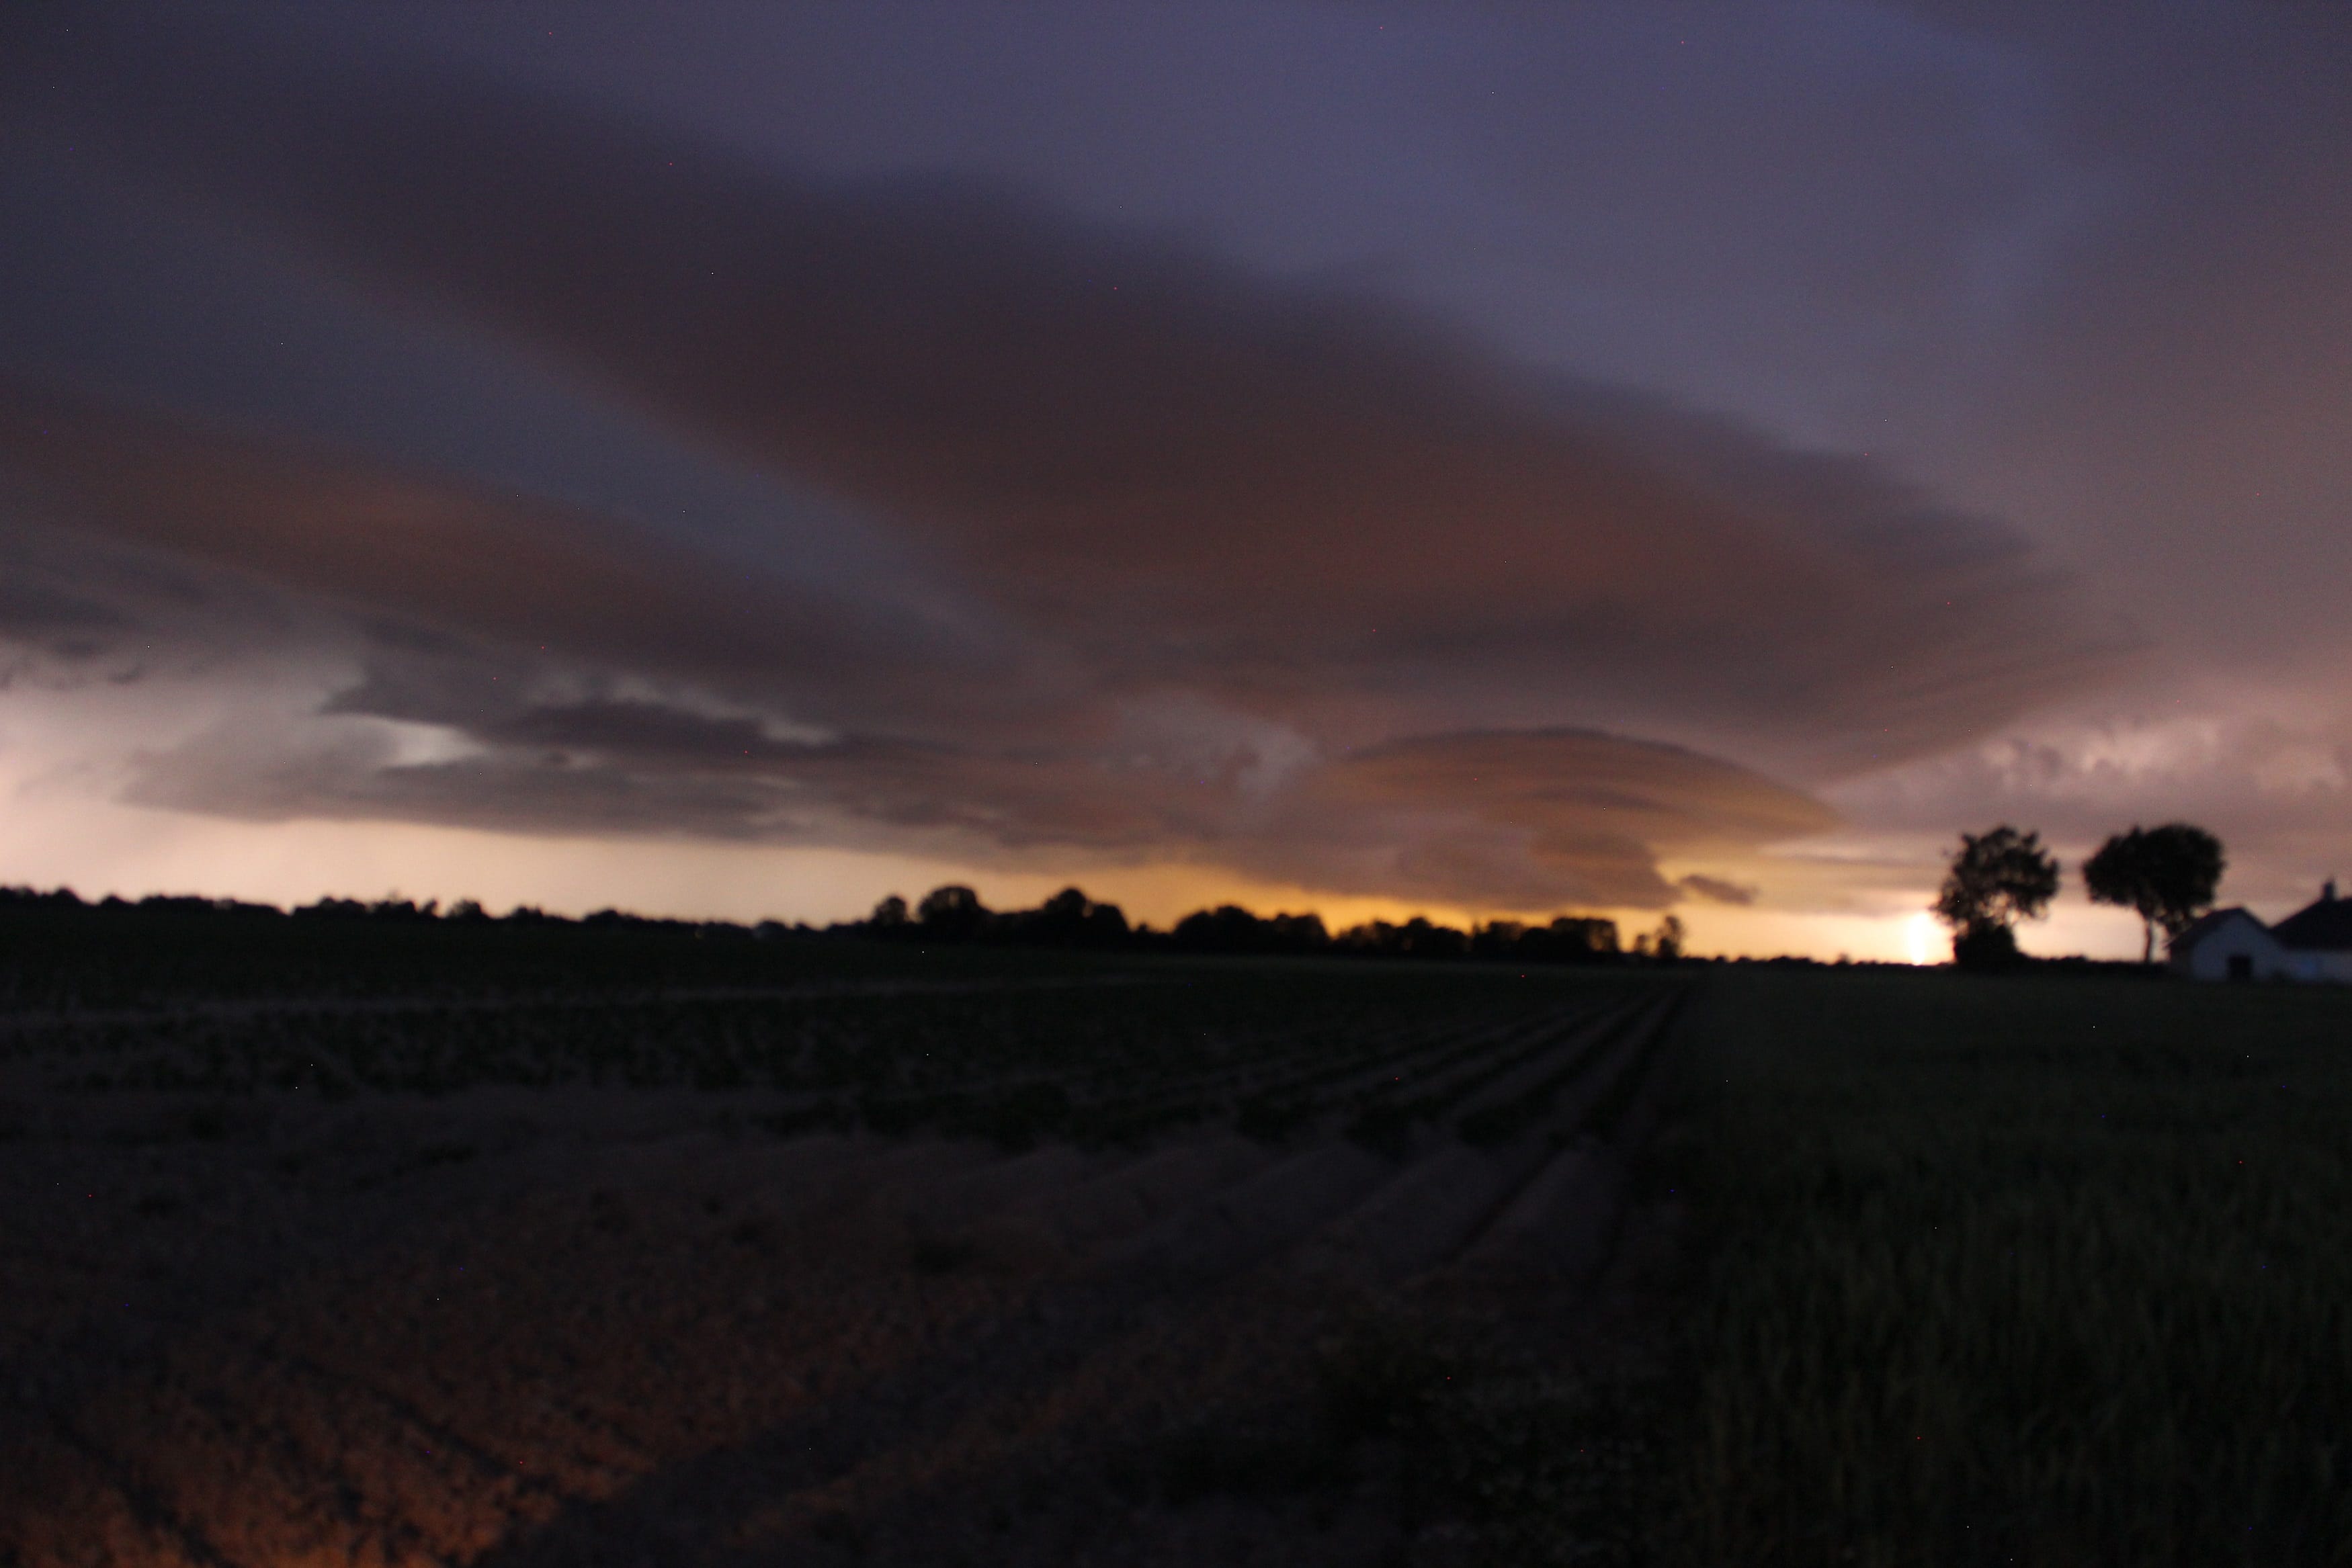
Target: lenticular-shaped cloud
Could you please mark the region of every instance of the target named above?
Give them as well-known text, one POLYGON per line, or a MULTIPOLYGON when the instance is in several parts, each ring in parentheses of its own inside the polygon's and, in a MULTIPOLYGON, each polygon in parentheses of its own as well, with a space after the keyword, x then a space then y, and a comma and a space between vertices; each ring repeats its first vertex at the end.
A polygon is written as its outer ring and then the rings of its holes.
POLYGON ((1675 747, 1586 730, 1468 733, 1413 737, 1349 758, 1316 781, 1315 799, 1338 822, 1380 824, 1388 841, 1405 846, 1381 874, 1425 896, 1475 903, 1470 888, 1510 889, 1507 901, 1521 908, 1579 901, 1659 906, 1674 897, 1655 866, 1661 855, 1736 851, 1822 831, 1836 821, 1819 802, 1737 765, 1675 747))
MULTIPOLYGON (((1105 232, 963 181, 857 187, 819 183, 564 103, 375 67, 364 78, 216 73, 207 98, 154 80, 127 120, 169 135, 174 158, 215 198, 399 296, 488 324, 651 412, 679 432, 862 503, 953 560, 974 589, 1106 670, 1137 678, 1175 670, 1256 697, 1307 698, 1349 672, 1422 687, 1456 723, 1492 664, 1523 685, 1546 664, 1576 665, 1582 717, 1613 720, 1668 705, 1687 723, 1741 732, 1799 766, 1838 768, 1919 752, 1976 730, 2078 676, 2095 641, 2064 625, 2062 588, 2005 529, 1947 514, 1860 464, 1785 453, 1746 431, 1525 372, 1494 351, 1392 311, 1260 278, 1173 245, 1105 232)), ((1559 718, 1502 695, 1490 716, 1522 724, 1559 718)))
POLYGON ((1580 904, 1664 906, 1681 891, 1658 874, 1659 855, 1741 851, 1832 826, 1834 816, 1809 798, 1732 764, 1674 747, 1590 732, 1470 734, 1427 737, 1302 768, 1283 791, 1255 798, 1234 779, 1121 766, 1090 752, 987 751, 875 740, 779 741, 749 724, 634 703, 535 710, 499 725, 446 732, 450 755, 410 760, 398 756, 401 734, 362 727, 291 737, 249 724, 218 727, 143 762, 131 795, 139 802, 267 820, 303 816, 396 819, 568 833, 679 833, 708 838, 939 851, 1005 865, 1043 851, 1074 870, 1175 861, 1324 891, 1527 911, 1580 904))
POLYGON ((688 579, 680 589, 655 580, 641 556, 643 541, 622 538, 600 519, 315 453, 132 413, 60 392, 0 386, 0 457, 62 510, 118 538, 243 570, 291 589, 352 603, 421 610, 450 623, 519 638, 545 634, 604 644, 624 654, 655 649, 692 663, 705 640, 728 648, 730 657, 811 657, 814 640, 801 634, 807 615, 775 617, 776 590, 746 589, 711 568, 665 563, 664 571, 688 579))
MULTIPOLYGON (((781 691, 853 702, 867 679, 890 677, 905 699, 921 688, 908 679, 905 662, 940 655, 919 618, 876 604, 850 606, 780 574, 762 575, 588 512, 362 459, 121 409, 63 392, 0 384, 0 462, 18 483, 18 516, 63 517, 98 538, 232 573, 364 616, 381 613, 497 647, 558 650, 571 657, 727 680, 760 671, 781 691)), ((950 650, 964 664, 985 663, 988 651, 962 645, 950 650)))
POLYGON ((1677 879, 1675 886, 1685 894, 1707 902, 1738 906, 1754 904, 1759 892, 1757 888, 1704 873, 1688 873, 1677 879))
MULTIPOLYGON (((2113 647, 2070 626, 2071 587, 2002 527, 1952 515, 1861 461, 1793 452, 1734 423, 1526 367, 1429 321, 1245 272, 1178 243, 1111 233, 970 182, 827 184, 571 105, 436 75, 270 72, 219 58, 158 76, 129 59, 83 96, 140 178, 167 177, 404 307, 472 324, 637 410, 684 444, 818 488, 916 548, 927 579, 962 601, 953 637, 888 576, 825 591, 700 555, 687 534, 287 443, 25 391, 0 404, 0 456, 75 528, 247 578, 344 617, 351 669, 323 694, 317 734, 238 732, 147 758, 141 798, 242 814, 397 816, 555 831, 668 831, 1116 862, 1179 859, 1325 889, 1513 907, 1672 900, 1659 858, 1748 850, 1829 824, 1811 800, 1718 754, 1816 782, 1952 745, 2079 682, 2113 647), (406 756, 369 724, 447 735, 447 755, 406 756)), ((1736 884, 1696 877, 1678 890, 1723 898, 1736 884)))
POLYGON ((237 572, 310 610, 285 622, 292 646, 357 658, 362 668, 303 722, 250 714, 139 758, 130 800, 260 821, 310 816, 416 820, 534 831, 646 833, 928 850, 992 860, 1045 851, 1082 865, 1179 860, 1327 890, 1529 909, 1574 903, 1660 904, 1674 896, 1654 865, 1660 853, 1742 848, 1820 830, 1832 819, 1807 798, 1741 768, 1680 748, 1585 731, 1451 734, 1350 749, 1200 697, 1141 689, 1075 697, 1049 683, 1034 701, 970 705, 959 728, 942 727, 936 695, 965 676, 912 663, 866 672, 876 721, 844 732, 799 723, 791 712, 824 711, 842 651, 759 629, 803 609, 788 587, 744 601, 720 595, 693 560, 663 562, 621 593, 596 549, 567 560, 560 540, 612 541, 604 527, 476 492, 426 486, 342 459, 257 447, 216 430, 198 434, 68 400, 17 408, 0 426, 0 449, 45 484, 53 507, 112 538, 166 548, 204 567, 237 572), (740 695, 764 664, 768 708, 693 683, 713 670, 740 695), (486 559, 531 567, 482 578, 486 559), (501 595, 496 615, 476 612, 477 596, 501 595), (657 635, 701 613, 695 635, 657 635))

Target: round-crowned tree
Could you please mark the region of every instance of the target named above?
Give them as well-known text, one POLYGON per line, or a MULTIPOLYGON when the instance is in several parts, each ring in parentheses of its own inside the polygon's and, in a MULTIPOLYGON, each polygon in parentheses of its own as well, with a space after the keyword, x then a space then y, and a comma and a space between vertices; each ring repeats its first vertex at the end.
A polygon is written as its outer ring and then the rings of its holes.
POLYGON ((2020 919, 2042 917, 2060 887, 2060 868, 2054 857, 2042 848, 2037 832, 2021 832, 2006 823, 1981 834, 1963 834, 1932 911, 1953 930, 1954 960, 1964 968, 1997 967, 2020 958, 2013 928, 2020 919))
POLYGON ((2143 919, 2145 930, 2143 962, 2152 962, 2158 932, 2175 938, 2212 904, 2226 862, 2221 843, 2210 832, 2187 823, 2170 823, 2146 830, 2137 827, 2110 837, 2082 868, 2087 892, 2095 902, 2133 908, 2143 919))
POLYGON ((917 908, 917 917, 926 937, 942 940, 968 940, 980 935, 989 919, 989 913, 974 890, 961 883, 940 886, 925 895, 917 908))

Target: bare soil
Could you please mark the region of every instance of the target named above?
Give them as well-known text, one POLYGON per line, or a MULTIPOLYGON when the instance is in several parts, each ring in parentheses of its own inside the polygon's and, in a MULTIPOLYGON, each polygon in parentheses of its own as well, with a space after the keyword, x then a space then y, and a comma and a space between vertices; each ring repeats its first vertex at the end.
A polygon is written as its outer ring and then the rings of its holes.
POLYGON ((1626 1053, 1613 1051, 1544 1124, 1489 1147, 1437 1137, 1384 1154, 1318 1127, 1275 1145, 1216 1131, 1116 1152, 762 1130, 773 1096, 699 1092, 478 1089, 443 1097, 69 1093, 20 1083, 0 1104, 0 1563, 17 1565, 1027 1563, 1435 1564, 1484 1560, 1478 1518, 1428 1476, 1427 1416, 1462 1343, 1537 1374, 1599 1383, 1638 1373, 1674 1229, 1671 1205, 1634 1202, 1632 1173, 1655 1107, 1656 1067, 1610 1144, 1564 1134, 1626 1053))

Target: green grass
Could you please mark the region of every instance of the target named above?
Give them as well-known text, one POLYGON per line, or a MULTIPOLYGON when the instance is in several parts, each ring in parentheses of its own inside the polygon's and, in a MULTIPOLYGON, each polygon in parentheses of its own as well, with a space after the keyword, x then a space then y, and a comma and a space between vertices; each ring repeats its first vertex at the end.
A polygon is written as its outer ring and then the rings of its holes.
POLYGON ((1725 973, 1697 1000, 1688 1024, 1696 1094, 1668 1161, 1695 1199, 1700 1262, 1687 1325, 1689 1421, 1666 1479, 1682 1555, 1694 1563, 2318 1564, 2352 1563, 2352 993, 2066 977, 1725 973))

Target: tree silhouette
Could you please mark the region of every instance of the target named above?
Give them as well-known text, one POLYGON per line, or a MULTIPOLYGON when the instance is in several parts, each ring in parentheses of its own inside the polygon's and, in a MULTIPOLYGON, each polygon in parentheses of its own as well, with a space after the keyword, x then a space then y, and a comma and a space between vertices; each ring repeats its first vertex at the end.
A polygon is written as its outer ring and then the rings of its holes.
POLYGON ((2226 863, 2221 841, 2205 830, 2185 823, 2168 823, 2148 831, 2136 825, 2126 832, 2111 836, 2082 869, 2087 891, 2095 902, 2134 908, 2146 926, 2143 962, 2152 962, 2158 928, 2169 938, 2177 937, 2212 903, 2226 863))
POLYGON ((1129 924, 1118 905, 1093 902, 1082 890, 1072 885, 1048 898, 1034 911, 1017 912, 1007 917, 1015 934, 1026 940, 1061 946, 1113 946, 1129 935, 1129 924))
POLYGON ((2013 927, 2021 918, 2040 918, 2061 886, 2058 862, 2041 846, 2038 832, 2023 832, 2005 823, 1979 835, 1963 833, 1932 911, 1953 930, 1954 960, 1964 967, 1989 967, 2016 960, 2018 954, 2013 927))
POLYGON ((972 888, 960 884, 946 884, 927 894, 918 907, 918 917, 927 936, 947 940, 967 940, 978 935, 988 920, 988 912, 972 888))
POLYGON ((1668 913, 1663 916, 1651 942, 1651 952, 1661 960, 1676 960, 1681 956, 1686 935, 1684 924, 1677 915, 1668 913))

